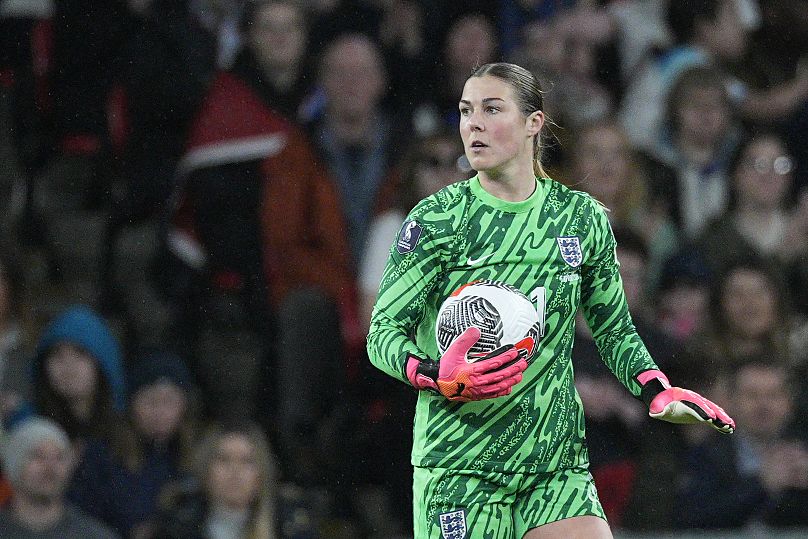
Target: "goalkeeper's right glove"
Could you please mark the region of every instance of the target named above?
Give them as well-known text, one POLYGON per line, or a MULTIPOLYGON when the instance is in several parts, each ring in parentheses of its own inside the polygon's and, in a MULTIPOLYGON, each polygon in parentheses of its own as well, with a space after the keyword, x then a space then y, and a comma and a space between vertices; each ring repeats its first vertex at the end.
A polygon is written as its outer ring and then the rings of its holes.
POLYGON ((438 362, 425 360, 410 356, 406 366, 406 373, 409 380, 414 387, 438 392, 450 400, 464 402, 500 397, 511 393, 513 386, 522 380, 522 374, 527 367, 526 354, 512 345, 502 347, 471 363, 467 359, 468 353, 480 337, 480 330, 472 325, 453 341, 438 362))

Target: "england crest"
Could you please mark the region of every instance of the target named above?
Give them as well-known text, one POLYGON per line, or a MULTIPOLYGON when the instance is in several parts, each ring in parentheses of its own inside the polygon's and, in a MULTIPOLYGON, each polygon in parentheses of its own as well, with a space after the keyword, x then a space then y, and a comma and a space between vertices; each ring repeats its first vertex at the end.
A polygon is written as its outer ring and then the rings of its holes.
POLYGON ((578 236, 562 236, 557 238, 557 241, 561 254, 563 260, 571 267, 576 268, 582 263, 582 253, 578 236))
POLYGON ((439 520, 442 537, 444 539, 465 539, 467 530, 466 525, 465 510, 460 510, 439 514, 439 520))

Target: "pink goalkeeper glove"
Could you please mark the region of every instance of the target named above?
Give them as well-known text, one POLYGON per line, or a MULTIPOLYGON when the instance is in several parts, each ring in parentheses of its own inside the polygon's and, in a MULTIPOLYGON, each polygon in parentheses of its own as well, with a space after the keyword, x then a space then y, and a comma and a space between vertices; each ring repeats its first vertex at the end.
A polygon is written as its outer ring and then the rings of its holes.
POLYGON ((464 402, 494 398, 510 394, 513 386, 522 380, 522 373, 527 367, 526 355, 512 345, 500 348, 471 363, 467 358, 468 352, 480 337, 480 329, 471 326, 452 342, 439 361, 426 361, 410 356, 405 370, 411 384, 418 389, 427 389, 439 392, 449 400, 464 402))
POLYGON ((649 415, 654 418, 677 424, 690 424, 702 422, 706 422, 721 433, 732 434, 735 429, 735 422, 721 407, 693 391, 671 386, 665 374, 657 370, 649 370, 641 373, 637 378, 642 387, 641 396, 649 407, 649 415))

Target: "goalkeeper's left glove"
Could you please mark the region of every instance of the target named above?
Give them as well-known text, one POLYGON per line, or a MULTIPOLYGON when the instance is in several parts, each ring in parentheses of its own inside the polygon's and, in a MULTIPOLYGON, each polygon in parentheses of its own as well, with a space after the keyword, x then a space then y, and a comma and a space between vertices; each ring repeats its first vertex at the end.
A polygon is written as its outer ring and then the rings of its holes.
POLYGON ((649 370, 641 373, 636 377, 641 386, 641 396, 643 400, 649 407, 649 415, 654 418, 677 424, 688 424, 706 422, 721 433, 732 434, 735 429, 735 422, 721 407, 691 390, 671 386, 665 374, 657 370, 649 370))

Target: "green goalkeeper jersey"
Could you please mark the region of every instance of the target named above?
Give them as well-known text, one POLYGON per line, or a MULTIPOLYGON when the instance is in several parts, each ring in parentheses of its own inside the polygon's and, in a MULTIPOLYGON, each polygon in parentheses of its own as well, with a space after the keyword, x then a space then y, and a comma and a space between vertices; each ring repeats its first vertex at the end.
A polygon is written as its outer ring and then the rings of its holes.
POLYGON ((603 207, 589 196, 546 178, 537 180, 536 190, 526 201, 506 202, 484 191, 477 177, 450 185, 419 203, 410 213, 392 247, 372 317, 368 342, 369 357, 376 367, 406 383, 405 367, 408 357, 439 358, 434 326, 440 304, 458 287, 473 280, 487 279, 508 283, 535 301, 545 331, 521 380, 506 397, 464 403, 453 402, 434 392, 420 391, 415 417, 412 463, 417 466, 515 473, 534 473, 588 465, 583 408, 573 383, 573 368, 571 360, 576 312, 582 308, 604 362, 634 396, 641 390, 635 378, 642 371, 657 368, 636 331, 628 311, 615 253, 615 241, 603 207))

